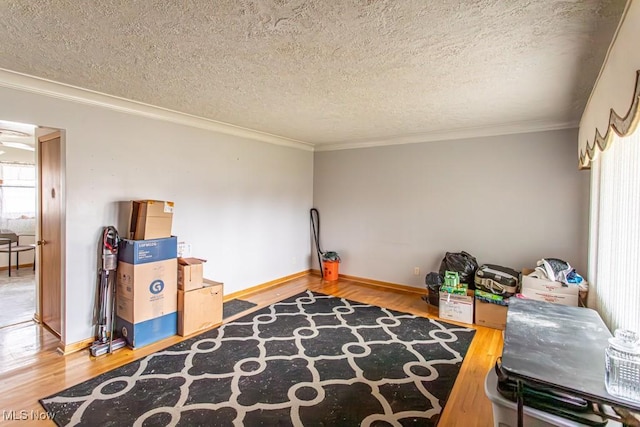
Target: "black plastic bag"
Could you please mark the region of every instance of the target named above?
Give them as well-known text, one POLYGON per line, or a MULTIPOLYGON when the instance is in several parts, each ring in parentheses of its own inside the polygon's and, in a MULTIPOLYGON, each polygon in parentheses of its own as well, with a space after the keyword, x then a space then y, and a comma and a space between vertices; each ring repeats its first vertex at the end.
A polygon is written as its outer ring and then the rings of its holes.
POLYGON ((426 275, 425 279, 425 283, 428 289, 428 293, 424 300, 431 305, 437 307, 439 306, 439 292, 440 288, 443 283, 443 276, 436 272, 431 272, 426 275))
POLYGON ((468 285, 469 289, 475 289, 474 277, 478 266, 478 264, 475 257, 464 251, 454 253, 446 252, 445 256, 441 262, 440 266, 439 273, 444 276, 445 271, 451 271, 458 272, 460 280, 460 283, 464 283, 468 285))
POLYGON ((436 272, 431 272, 427 274, 425 278, 425 282, 426 286, 430 289, 435 289, 439 290, 440 287, 443 283, 443 276, 440 274, 436 272))

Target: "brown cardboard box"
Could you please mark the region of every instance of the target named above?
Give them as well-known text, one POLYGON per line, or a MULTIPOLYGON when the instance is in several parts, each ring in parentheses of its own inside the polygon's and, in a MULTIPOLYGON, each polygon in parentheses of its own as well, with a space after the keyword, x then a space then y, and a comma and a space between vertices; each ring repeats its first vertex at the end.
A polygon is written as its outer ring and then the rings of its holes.
POLYGON ((203 278, 203 264, 206 260, 195 258, 182 258, 178 257, 178 289, 184 291, 188 291, 199 288, 204 287, 203 278))
POLYGON ((477 299, 475 301, 475 323, 478 325, 484 326, 496 329, 504 330, 506 326, 507 311, 509 307, 496 304, 490 303, 477 299))
POLYGON ((223 283, 207 281, 207 286, 201 288, 188 291, 178 290, 178 335, 185 336, 210 327, 222 322, 223 283))
POLYGON ((123 319, 133 324, 176 312, 177 308, 177 263, 175 258, 171 259, 141 264, 130 264, 122 261, 118 262, 117 275, 117 315, 123 319))
POLYGON ((173 202, 166 201, 146 200, 132 201, 130 231, 132 240, 142 240, 171 237, 172 219, 174 206, 173 202))

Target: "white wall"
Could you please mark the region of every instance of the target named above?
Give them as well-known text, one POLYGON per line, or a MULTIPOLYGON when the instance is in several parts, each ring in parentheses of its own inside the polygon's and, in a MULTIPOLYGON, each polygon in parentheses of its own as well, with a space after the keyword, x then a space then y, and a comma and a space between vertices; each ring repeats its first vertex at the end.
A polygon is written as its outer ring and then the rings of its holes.
POLYGON ((173 234, 192 245, 192 255, 209 260, 205 265, 205 277, 225 283, 225 293, 230 293, 308 269, 310 252, 308 213, 312 203, 313 152, 258 142, 171 123, 141 117, 12 89, 0 88, 0 119, 64 129, 66 172, 66 315, 63 340, 69 344, 94 335, 92 314, 96 284, 96 255, 99 236, 103 226, 117 224, 119 202, 134 199, 170 200, 175 202, 173 234))
POLYGON ((566 260, 586 277, 588 217, 589 171, 578 171, 575 153, 577 130, 565 130, 536 133, 314 153, 314 206, 320 210, 323 250, 336 250, 342 258, 340 273, 423 288, 425 273, 437 270, 445 252, 466 250, 475 256, 479 263, 494 263, 518 269, 535 266, 537 260, 544 257, 556 257, 566 260), (413 275, 414 267, 420 267, 420 276, 413 275))

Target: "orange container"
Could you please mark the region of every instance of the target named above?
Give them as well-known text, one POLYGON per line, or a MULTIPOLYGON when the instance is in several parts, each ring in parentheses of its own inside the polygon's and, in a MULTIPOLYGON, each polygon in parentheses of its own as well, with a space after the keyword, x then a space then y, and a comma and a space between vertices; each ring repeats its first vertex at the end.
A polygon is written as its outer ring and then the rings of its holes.
POLYGON ((323 263, 323 268, 324 280, 330 281, 334 281, 338 280, 339 274, 339 261, 332 261, 324 260, 323 263))

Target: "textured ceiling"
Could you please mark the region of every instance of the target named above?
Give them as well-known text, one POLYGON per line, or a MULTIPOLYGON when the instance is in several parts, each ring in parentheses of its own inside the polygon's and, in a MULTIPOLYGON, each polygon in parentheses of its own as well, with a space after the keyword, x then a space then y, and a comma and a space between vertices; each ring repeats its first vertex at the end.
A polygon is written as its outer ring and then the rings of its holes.
POLYGON ((236 0, 214 1, 86 0, 0 1, 0 68, 6 69, 313 144, 329 144, 400 140, 451 131, 518 124, 532 129, 560 127, 577 123, 596 78, 624 7, 625 0, 463 0, 457 1, 393 0, 330 1, 314 0, 236 0))

